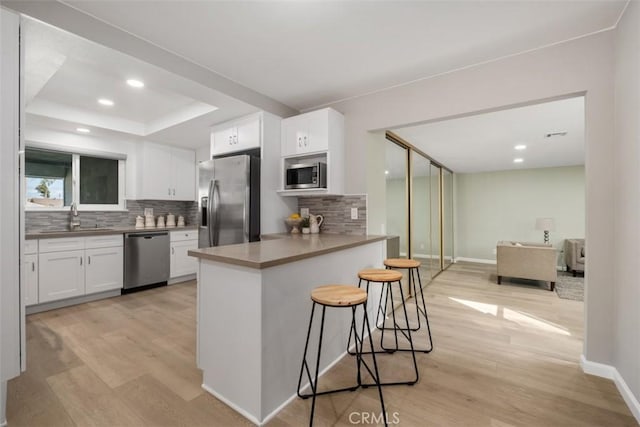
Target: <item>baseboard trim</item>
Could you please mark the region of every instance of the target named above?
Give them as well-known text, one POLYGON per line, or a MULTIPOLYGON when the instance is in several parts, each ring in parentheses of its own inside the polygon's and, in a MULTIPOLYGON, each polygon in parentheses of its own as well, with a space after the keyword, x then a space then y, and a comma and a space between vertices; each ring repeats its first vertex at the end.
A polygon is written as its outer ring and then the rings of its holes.
POLYGON ((640 423, 640 403, 628 386, 625 381, 616 368, 610 365, 589 361, 585 358, 584 354, 580 356, 580 362, 583 372, 589 374, 613 380, 618 390, 638 423, 640 423))
POLYGON ((496 260, 484 259, 471 258, 463 257, 456 257, 456 262, 470 262, 474 263, 491 264, 495 265, 496 264, 496 260))
POLYGON ((583 354, 580 357, 580 364, 583 371, 585 373, 596 376, 613 380, 615 368, 612 366, 596 362, 588 361, 583 354))
POLYGON ((212 389, 204 383, 201 386, 204 390, 211 394, 237 412, 250 421, 254 424, 259 426, 262 425, 258 419, 248 412, 241 408, 225 397, 212 389))
POLYGON ((188 281, 195 280, 197 275, 194 273, 195 274, 184 275, 186 276, 181 276, 169 279, 167 282, 168 285, 171 285, 188 281))

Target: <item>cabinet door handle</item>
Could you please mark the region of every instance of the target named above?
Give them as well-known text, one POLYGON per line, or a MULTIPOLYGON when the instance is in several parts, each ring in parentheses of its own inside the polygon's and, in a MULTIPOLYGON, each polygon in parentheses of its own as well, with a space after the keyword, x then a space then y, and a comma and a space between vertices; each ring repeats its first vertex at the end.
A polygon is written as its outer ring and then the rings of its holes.
POLYGON ((35 272, 35 264, 36 263, 32 262, 32 272, 35 272))
POLYGON ((307 136, 304 136, 304 146, 307 147, 308 145, 308 141, 307 136))
POLYGON ((91 262, 91 258, 92 257, 88 256, 88 263, 90 266, 91 262))
POLYGON ((171 249, 172 255, 175 254, 175 249, 173 246, 171 249))
POLYGON ((173 196, 175 196, 175 187, 173 190, 173 196))
POLYGON ((232 145, 233 143, 233 137, 231 134, 229 137, 229 145, 232 145))
POLYGON ((84 258, 80 257, 80 264, 82 267, 83 263, 83 259, 84 258))
POLYGON ((298 147, 301 148, 302 148, 302 138, 300 137, 298 137, 298 147))
POLYGON ((237 134, 235 135, 234 136, 234 144, 237 144, 238 142, 238 138, 237 134))
POLYGON ((168 188, 168 195, 171 195, 171 190, 172 189, 168 188))

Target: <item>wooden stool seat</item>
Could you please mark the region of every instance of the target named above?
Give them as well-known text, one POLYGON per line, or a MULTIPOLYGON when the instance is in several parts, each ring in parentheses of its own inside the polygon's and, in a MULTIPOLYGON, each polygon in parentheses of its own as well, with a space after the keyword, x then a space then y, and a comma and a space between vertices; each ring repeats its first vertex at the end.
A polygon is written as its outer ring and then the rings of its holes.
POLYGON ((405 269, 408 268, 418 268, 422 264, 418 261, 412 259, 396 258, 392 258, 384 260, 384 265, 388 267, 405 269))
POLYGON ((349 285, 326 285, 315 288, 311 293, 311 299, 315 302, 323 305, 335 307, 343 307, 358 305, 366 301, 367 299, 367 292, 363 289, 349 285))
POLYGON ((358 271, 358 277, 363 280, 366 280, 372 282, 384 283, 385 282, 394 282, 402 280, 403 274, 397 271, 384 269, 366 269, 358 271))

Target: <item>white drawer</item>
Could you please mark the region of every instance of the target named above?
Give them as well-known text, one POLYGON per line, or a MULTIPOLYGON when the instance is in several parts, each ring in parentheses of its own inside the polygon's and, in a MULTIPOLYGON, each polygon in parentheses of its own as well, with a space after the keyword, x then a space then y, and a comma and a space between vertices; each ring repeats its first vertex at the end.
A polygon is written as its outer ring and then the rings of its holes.
POLYGON ((25 240, 24 250, 24 254, 36 254, 38 251, 38 240, 33 239, 35 240, 25 240))
POLYGON ((39 248, 39 253, 44 253, 64 251, 81 250, 85 250, 85 237, 78 237, 58 238, 44 239, 40 239, 38 244, 39 248))
POLYGON ((182 230, 180 231, 171 231, 170 234, 170 241, 172 242, 179 241, 194 240, 198 240, 198 230, 182 230))
POLYGON ((86 249, 93 249, 111 247, 119 247, 123 246, 123 234, 115 234, 111 235, 94 236, 86 237, 86 249))

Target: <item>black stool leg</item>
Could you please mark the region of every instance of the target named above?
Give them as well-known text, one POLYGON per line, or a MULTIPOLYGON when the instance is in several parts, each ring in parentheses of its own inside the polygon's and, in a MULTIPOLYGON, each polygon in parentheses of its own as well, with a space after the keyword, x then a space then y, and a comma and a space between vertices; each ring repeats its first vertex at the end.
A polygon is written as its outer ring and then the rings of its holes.
POLYGON ((305 344, 302 363, 300 371, 299 379, 297 389, 297 395, 301 398, 306 399, 311 395, 304 395, 300 393, 300 388, 304 371, 306 370, 308 379, 313 392, 315 393, 315 385, 313 384, 308 365, 306 359, 310 334, 312 328, 313 318, 316 304, 314 301, 313 303, 309 323, 307 336, 305 344))
MULTIPOLYGON (((364 319, 363 323, 365 323, 367 328, 368 336, 369 343, 371 348, 371 352, 375 375, 371 374, 374 379, 377 386, 381 405, 381 409, 384 420, 385 427, 387 426, 387 419, 385 406, 382 391, 382 382, 380 377, 374 350, 373 343, 371 328, 370 328, 366 306, 363 306, 364 312, 364 319)), ((361 351, 363 348, 363 343, 361 346, 361 351)), ((367 368, 369 370, 368 365, 367 368)), ((360 380, 360 373, 359 378, 360 380)))
MULTIPOLYGON (((411 290, 412 278, 411 269, 408 269, 409 272, 408 285, 409 290, 411 290)), ((418 315, 418 326, 414 328, 415 327, 411 327, 411 331, 416 331, 420 329, 420 320, 418 315)), ((396 328, 388 327, 384 327, 388 330, 393 330, 396 328)), ((386 269, 388 270, 392 270, 393 268, 387 266, 386 269)), ((416 288, 414 282, 414 294, 416 288)), ((413 297, 412 296, 410 291, 410 293, 409 298, 413 297)), ((417 294, 413 296, 414 298, 418 295, 417 294)), ((382 329, 382 327, 378 327, 378 329, 382 329)), ((416 311, 418 311, 418 309, 416 306, 416 311)), ((409 325, 406 326, 409 327, 409 325)))
MULTIPOLYGON (((419 268, 416 268, 416 273, 418 277, 419 287, 419 291, 421 296, 422 308, 422 313, 425 319, 428 334, 429 344, 428 349, 424 350, 419 350, 425 353, 430 353, 433 349, 433 343, 430 328, 428 316, 421 279, 420 275, 419 268)), ((416 305, 419 311, 420 311, 417 298, 417 290, 415 290, 416 300, 416 305)), ((418 316, 419 319, 419 313, 418 316)))
MULTIPOLYGON (((410 329, 407 329, 405 334, 404 330, 400 330, 407 339, 409 341, 411 350, 414 367, 416 376, 415 381, 407 383, 408 385, 412 385, 416 383, 419 379, 419 374, 415 352, 412 338, 410 329)), ((405 318, 406 324, 409 325, 408 315, 404 298, 404 294, 403 292, 401 283, 398 281, 399 286, 402 300, 402 305, 405 318)))

